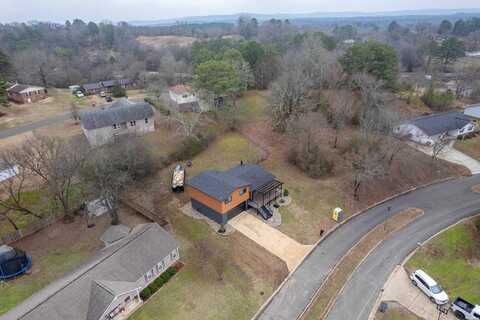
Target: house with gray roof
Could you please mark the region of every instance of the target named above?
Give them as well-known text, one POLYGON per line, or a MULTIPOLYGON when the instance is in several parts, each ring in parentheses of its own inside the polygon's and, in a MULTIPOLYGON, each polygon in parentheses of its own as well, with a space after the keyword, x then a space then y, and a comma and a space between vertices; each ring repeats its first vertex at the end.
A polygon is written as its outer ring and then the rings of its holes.
POLYGON ((211 170, 202 172, 188 181, 186 189, 191 198, 192 208, 214 221, 220 224, 225 224, 232 218, 241 212, 250 208, 255 209, 264 219, 268 220, 272 215, 271 211, 268 206, 282 195, 283 183, 278 180, 275 176, 260 166, 255 164, 242 164, 225 171, 219 171, 211 170))
POLYGON ((413 119, 394 128, 394 133, 397 137, 409 139, 410 140, 423 145, 433 145, 438 141, 440 137, 449 137, 453 139, 471 134, 475 131, 475 126, 471 119, 461 112, 451 111, 452 112, 437 113, 420 117, 413 119))
POLYGON ((480 122, 480 104, 473 104, 475 105, 470 105, 465 107, 464 110, 464 114, 468 117, 478 126, 478 125, 480 122))
POLYGON ((2 319, 37 320, 91 320, 124 319, 142 303, 140 292, 169 267, 178 261, 179 257, 178 244, 168 232, 155 223, 150 223, 137 226, 131 231, 129 235, 105 248, 89 261, 76 270, 44 288, 6 314, 2 319))
POLYGON ((113 103, 93 111, 83 112, 80 116, 82 129, 90 145, 97 146, 105 144, 113 141, 117 138, 127 135, 142 135, 155 130, 154 121, 154 111, 150 104, 143 102, 132 102, 125 98, 121 98, 113 103))
POLYGON ((135 86, 135 82, 133 80, 129 79, 120 79, 118 80, 107 80, 91 83, 87 83, 83 85, 82 86, 86 94, 98 94, 103 91, 104 92, 111 92, 113 87, 117 85, 125 89, 133 88, 135 86))

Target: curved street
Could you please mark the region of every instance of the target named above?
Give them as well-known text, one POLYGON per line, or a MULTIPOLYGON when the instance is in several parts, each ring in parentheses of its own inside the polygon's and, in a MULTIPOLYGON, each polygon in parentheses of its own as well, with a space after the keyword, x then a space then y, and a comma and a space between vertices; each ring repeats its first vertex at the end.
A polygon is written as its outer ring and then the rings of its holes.
POLYGON ((269 319, 273 320, 294 319, 299 317, 335 265, 350 248, 356 243, 371 229, 386 219, 387 207, 391 207, 391 215, 409 207, 416 207, 424 210, 425 214, 408 226, 393 235, 372 252, 354 273, 328 315, 328 319, 367 319, 380 290, 395 266, 403 261, 406 256, 416 247, 418 242, 422 242, 446 227, 466 217, 473 215, 480 210, 480 195, 472 192, 471 187, 480 183, 480 175, 474 175, 428 186, 400 196, 368 210, 349 221, 323 240, 319 244, 284 284, 272 299, 258 315, 257 319, 269 319))

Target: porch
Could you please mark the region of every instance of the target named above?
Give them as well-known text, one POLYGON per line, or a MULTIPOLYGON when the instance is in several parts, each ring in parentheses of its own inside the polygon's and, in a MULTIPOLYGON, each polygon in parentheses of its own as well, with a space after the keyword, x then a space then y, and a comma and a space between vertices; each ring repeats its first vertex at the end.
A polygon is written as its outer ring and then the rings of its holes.
POLYGON ((257 209, 263 206, 267 206, 277 199, 282 196, 283 192, 283 183, 278 180, 273 180, 259 187, 252 192, 252 196, 250 200, 249 205, 257 209))

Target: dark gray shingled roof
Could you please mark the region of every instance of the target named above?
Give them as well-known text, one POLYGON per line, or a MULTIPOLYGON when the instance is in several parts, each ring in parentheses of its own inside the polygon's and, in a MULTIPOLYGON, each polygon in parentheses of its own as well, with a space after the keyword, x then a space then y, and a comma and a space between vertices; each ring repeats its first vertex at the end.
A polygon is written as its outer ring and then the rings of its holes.
POLYGON ((112 126, 114 124, 119 124, 135 120, 139 120, 152 117, 154 113, 151 105, 145 102, 132 103, 125 99, 122 99, 123 102, 115 102, 114 106, 109 107, 93 111, 83 112, 81 116, 82 125, 85 129, 89 130, 112 126))
POLYGON ((457 129, 460 129, 472 121, 467 117, 467 116, 460 112, 451 111, 453 112, 447 112, 434 114, 420 117, 409 122, 414 125, 420 129, 429 136, 433 136, 442 133, 457 129))
POLYGON ((466 107, 465 106, 464 113, 466 116, 478 119, 480 119, 480 104, 476 104, 474 105, 470 105, 466 107))
POLYGON ((245 164, 243 165, 239 165, 227 171, 228 174, 235 176, 243 180, 248 182, 252 191, 254 191, 259 187, 263 185, 276 179, 276 177, 272 174, 259 165, 251 164, 245 164))
POLYGON ((84 90, 91 90, 95 89, 108 88, 114 86, 115 84, 124 85, 132 84, 134 80, 128 79, 121 79, 117 80, 108 80, 92 83, 88 83, 83 85, 84 90))
POLYGON ((188 185, 189 185, 214 198, 220 201, 224 201, 238 188, 244 186, 249 186, 253 192, 259 187, 276 179, 275 176, 270 173, 260 166, 252 164, 244 164, 235 167, 223 172, 215 171, 205 171, 189 180, 188 185))
POLYGON ((46 287, 32 296, 5 315, 6 319, 47 320, 85 320, 89 314, 89 307, 95 310, 90 312, 90 316, 97 315, 106 303, 111 298, 109 293, 115 293, 118 288, 128 288, 127 282, 132 285, 156 264, 178 247, 177 243, 169 233, 155 223, 150 223, 136 226, 129 236, 104 249, 78 269, 46 287), (99 301, 89 301, 98 297, 99 301))
POLYGON ((115 298, 115 294, 105 287, 99 282, 94 280, 91 285, 88 310, 86 320, 96 320, 100 319, 103 314, 107 309, 110 304, 115 298))

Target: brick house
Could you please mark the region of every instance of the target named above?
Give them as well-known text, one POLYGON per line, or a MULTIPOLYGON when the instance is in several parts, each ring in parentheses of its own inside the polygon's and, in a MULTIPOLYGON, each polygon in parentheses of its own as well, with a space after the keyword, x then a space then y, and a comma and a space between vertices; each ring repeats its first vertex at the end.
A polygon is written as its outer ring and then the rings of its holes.
POLYGON ((44 87, 25 85, 18 84, 14 84, 14 85, 7 89, 7 95, 9 99, 15 102, 23 104, 26 103, 30 103, 38 101, 44 99, 48 96, 48 92, 44 87))

